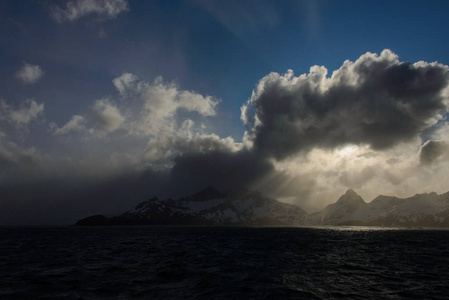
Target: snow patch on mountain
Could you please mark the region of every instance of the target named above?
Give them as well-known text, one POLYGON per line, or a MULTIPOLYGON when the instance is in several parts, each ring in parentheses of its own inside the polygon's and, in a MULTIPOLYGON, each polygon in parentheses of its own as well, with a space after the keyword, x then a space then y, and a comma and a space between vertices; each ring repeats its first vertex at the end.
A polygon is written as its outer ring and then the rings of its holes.
POLYGON ((200 192, 177 200, 168 199, 163 201, 157 198, 153 198, 138 205, 134 208, 117 217, 125 223, 130 222, 135 222, 139 223, 165 221, 178 224, 191 223, 209 224, 230 225, 254 225, 258 224, 281 225, 292 225, 290 226, 303 225, 306 223, 307 213, 297 206, 279 202, 277 200, 262 196, 259 192, 243 191, 231 194, 224 194, 210 187, 200 192))

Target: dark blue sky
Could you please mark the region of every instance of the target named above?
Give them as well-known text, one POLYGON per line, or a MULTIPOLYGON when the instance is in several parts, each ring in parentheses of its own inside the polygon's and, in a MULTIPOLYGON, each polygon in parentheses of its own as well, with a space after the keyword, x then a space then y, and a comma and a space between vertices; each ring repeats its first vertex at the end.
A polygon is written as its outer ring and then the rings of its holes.
MULTIPOLYGON (((318 119, 326 115, 313 111, 288 116, 296 134, 278 138, 283 133, 268 127, 268 114, 278 111, 295 85, 279 83, 272 105, 264 106, 263 93, 252 95, 253 90, 273 71, 283 76, 291 69, 296 76, 307 74, 314 65, 327 67, 327 79, 348 60, 370 68, 363 54, 370 52, 379 55, 387 48, 399 58, 383 55, 390 65, 419 62, 449 64, 448 20, 449 1, 208 1, 204 0, 178 1, 89 0, 55 1, 42 0, 14 1, 0 0, 0 7, 0 166, 0 188, 10 189, 19 186, 26 191, 28 184, 48 184, 56 178, 76 182, 85 190, 85 182, 94 183, 148 170, 169 172, 177 163, 177 157, 215 152, 232 153, 257 153, 258 159, 271 160, 275 170, 297 183, 306 178, 324 176, 326 184, 316 186, 316 194, 305 188, 284 193, 278 190, 273 195, 296 201, 331 202, 326 197, 349 187, 356 188, 366 198, 374 195, 386 177, 392 177, 385 190, 403 196, 423 190, 424 184, 417 186, 425 172, 417 170, 422 146, 429 140, 438 140, 443 150, 433 153, 437 160, 445 160, 447 132, 447 99, 444 95, 445 81, 428 93, 421 104, 408 108, 407 121, 385 122, 372 133, 361 130, 363 138, 344 127, 346 134, 316 139, 295 131, 314 113, 318 119), (329 170, 319 173, 316 161, 325 161, 329 155, 344 159, 353 150, 361 156, 378 158, 359 162, 360 170, 355 171, 357 163, 345 161, 335 165, 341 171, 329 170), (379 163, 414 153, 416 159, 395 166, 379 163), (288 154, 267 145, 275 141, 282 144, 285 138, 304 141, 286 145, 288 154), (249 106, 262 124, 252 123, 240 112, 243 105, 249 106), (384 142, 378 138, 393 125, 402 128, 384 142), (335 172, 335 180, 327 182, 330 172, 335 172), (403 174, 418 174, 411 179, 403 174), (424 113, 416 115, 418 107, 424 113)), ((348 101, 362 110, 370 110, 361 104, 370 96, 374 102, 385 98, 359 94, 361 87, 348 101)), ((437 180, 426 186, 441 192, 449 188, 437 180)), ((424 72, 421 78, 426 86, 437 79, 424 72)), ((345 122, 329 125, 323 121, 312 126, 319 133, 324 125, 334 127, 345 122)), ((306 92, 301 99, 311 107, 321 99, 308 102, 306 92)), ((346 125, 363 127, 367 118, 360 115, 362 122, 346 125)), ((279 126, 285 116, 276 115, 274 125, 279 126)), ((406 94, 411 103, 422 96, 406 94)), ((380 109, 377 114, 400 116, 380 109)), ((172 187, 153 191, 168 194, 172 187)), ((247 182, 265 182, 253 176, 247 182)), ((204 182, 194 181, 192 189, 204 182)), ((127 207, 131 203, 124 201, 120 207, 127 207)), ((149 188, 141 194, 154 192, 149 188)))

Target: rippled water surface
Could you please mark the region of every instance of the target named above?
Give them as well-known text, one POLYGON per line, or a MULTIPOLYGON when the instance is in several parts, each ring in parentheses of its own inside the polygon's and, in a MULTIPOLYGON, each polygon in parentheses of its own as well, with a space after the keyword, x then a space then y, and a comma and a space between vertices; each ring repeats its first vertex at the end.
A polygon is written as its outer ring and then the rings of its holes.
POLYGON ((340 298, 365 299, 369 298, 400 299, 441 299, 449 297, 449 231, 437 230, 404 230, 365 228, 276 228, 208 227, 59 227, 55 228, 0 228, 0 299, 165 299, 169 298, 230 299, 325 299, 340 298))

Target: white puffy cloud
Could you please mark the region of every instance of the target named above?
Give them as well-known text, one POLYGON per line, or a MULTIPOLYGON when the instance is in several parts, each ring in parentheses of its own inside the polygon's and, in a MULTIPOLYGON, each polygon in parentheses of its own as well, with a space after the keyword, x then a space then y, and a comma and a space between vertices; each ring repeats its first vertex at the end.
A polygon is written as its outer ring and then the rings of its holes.
POLYGON ((122 75, 114 79, 113 82, 114 85, 122 96, 125 96, 128 92, 129 91, 134 91, 136 88, 135 82, 136 82, 138 78, 134 75, 130 73, 123 73, 122 75))
POLYGON ((23 106, 17 110, 11 111, 11 115, 10 116, 12 120, 20 124, 27 124, 32 120, 37 118, 39 114, 43 113, 44 107, 44 103, 39 104, 33 100, 27 100, 24 106, 23 106))
POLYGON ((118 108, 114 105, 107 99, 96 100, 91 108, 89 116, 95 130, 105 134, 113 132, 120 128, 126 119, 121 115, 121 114, 118 108))
POLYGON ((31 84, 36 82, 43 77, 44 73, 41 68, 40 66, 36 65, 29 64, 25 62, 24 61, 22 68, 18 71, 15 73, 16 78, 20 79, 23 83, 27 84, 31 84))
POLYGON ((80 133, 83 135, 102 137, 108 134, 112 133, 124 126, 125 118, 121 113, 118 107, 108 99, 101 99, 95 101, 91 107, 90 106, 85 116, 75 115, 65 124, 59 128, 55 125, 52 129, 54 135, 62 135, 72 133, 80 133))
POLYGON ((96 14, 102 17, 111 19, 123 12, 129 10, 128 0, 77 0, 75 1, 67 1, 65 9, 58 6, 53 6, 51 12, 51 17, 58 22, 61 23, 65 21, 74 21, 84 16, 92 14, 96 14))
POLYGON ((235 152, 242 148, 242 144, 236 143, 232 137, 222 138, 212 133, 205 132, 206 128, 200 121, 198 126, 194 120, 215 115, 219 100, 191 91, 182 90, 176 83, 165 83, 161 77, 156 78, 152 83, 138 80, 137 76, 130 73, 124 73, 111 81, 121 96, 121 101, 115 102, 110 99, 97 99, 84 115, 74 115, 66 124, 59 128, 55 125, 50 129, 54 135, 66 135, 73 134, 82 138, 92 146, 96 138, 107 137, 108 143, 127 144, 127 148, 122 154, 140 155, 141 162, 154 166, 167 168, 173 165, 173 159, 178 155, 185 153, 203 153, 212 151, 235 152))
POLYGON ((59 135, 66 134, 70 132, 77 132, 86 130, 86 121, 84 117, 79 115, 74 115, 71 120, 64 125, 60 128, 55 127, 54 134, 59 135))
POLYGON ((24 126, 34 119, 37 119, 39 115, 41 115, 44 110, 44 103, 38 103, 33 99, 28 99, 20 104, 18 108, 11 108, 4 100, 0 100, 0 120, 4 120, 8 122, 13 122, 21 126, 24 126))
POLYGON ((236 151, 241 148, 240 144, 235 142, 231 137, 221 139, 217 135, 204 133, 204 123, 197 126, 191 118, 197 119, 216 115, 216 107, 220 101, 210 96, 205 96, 193 91, 182 90, 175 82, 167 83, 160 77, 156 78, 152 83, 141 81, 134 75, 130 73, 124 73, 112 81, 119 92, 126 100, 127 120, 125 126, 131 135, 148 140, 145 152, 145 159, 150 161, 169 160, 182 153, 191 153, 195 152, 202 153, 208 151, 236 151))
POLYGON ((219 101, 209 96, 204 96, 192 91, 180 90, 178 86, 174 83, 165 83, 160 76, 152 83, 140 82, 137 87, 140 97, 143 102, 141 116, 140 120, 133 124, 135 128, 140 134, 149 135, 158 135, 159 133, 168 129, 176 130, 176 122, 175 118, 177 113, 181 111, 195 112, 202 116, 214 116, 216 113, 215 108, 219 101))
POLYGON ((178 117, 178 113, 185 112, 190 113, 202 117, 214 116, 216 112, 215 108, 220 101, 209 96, 204 96, 192 91, 181 90, 175 83, 165 83, 161 78, 157 78, 153 83, 139 82, 137 87, 142 103, 142 110, 140 114, 140 118, 130 124, 134 134, 149 137, 146 152, 146 158, 152 160, 159 160, 165 158, 172 158, 182 153, 203 152, 207 149, 212 150, 234 151, 239 147, 232 138, 221 139, 215 135, 204 134, 202 126, 195 126, 195 122, 190 119, 183 119, 178 117))

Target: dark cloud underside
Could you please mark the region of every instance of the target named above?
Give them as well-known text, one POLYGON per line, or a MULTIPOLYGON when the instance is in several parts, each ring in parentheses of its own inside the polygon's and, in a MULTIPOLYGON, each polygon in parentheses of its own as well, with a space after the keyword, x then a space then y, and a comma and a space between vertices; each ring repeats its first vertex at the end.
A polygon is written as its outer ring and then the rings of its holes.
POLYGON ((445 157, 449 157, 449 145, 447 142, 441 141, 428 141, 421 147, 420 156, 420 160, 421 164, 426 165, 428 165, 432 164, 445 157))
POLYGON ((222 190, 233 190, 247 187, 258 178, 274 170, 272 164, 248 151, 243 150, 236 153, 228 153, 216 151, 202 154, 192 154, 180 156, 175 159, 175 165, 172 170, 171 183, 174 189, 194 191, 208 186, 214 186, 222 190))

